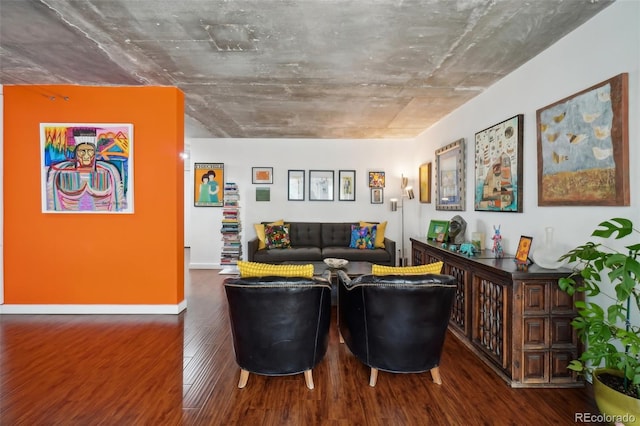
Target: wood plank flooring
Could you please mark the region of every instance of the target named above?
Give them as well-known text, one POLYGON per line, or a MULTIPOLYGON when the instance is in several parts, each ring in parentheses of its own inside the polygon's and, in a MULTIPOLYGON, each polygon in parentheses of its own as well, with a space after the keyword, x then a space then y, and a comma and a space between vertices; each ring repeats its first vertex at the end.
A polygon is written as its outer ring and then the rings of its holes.
POLYGON ((368 387, 369 370, 352 356, 348 349, 339 343, 334 314, 328 354, 313 372, 315 390, 307 390, 302 374, 288 377, 270 377, 250 375, 246 389, 237 389, 239 370, 235 362, 222 282, 225 277, 212 270, 187 270, 187 310, 179 315, 0 315, 0 425, 334 425, 574 425, 576 413, 597 413, 590 386, 578 389, 511 389, 452 335, 448 335, 441 365, 442 385, 433 384, 430 374, 392 374, 380 371, 376 388, 368 387))

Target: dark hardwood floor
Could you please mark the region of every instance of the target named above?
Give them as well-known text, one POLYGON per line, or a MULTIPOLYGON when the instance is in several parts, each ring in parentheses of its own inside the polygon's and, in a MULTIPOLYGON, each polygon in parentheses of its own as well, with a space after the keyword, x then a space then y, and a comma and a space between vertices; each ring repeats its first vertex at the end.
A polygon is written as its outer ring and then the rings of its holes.
POLYGON ((288 377, 270 377, 251 375, 246 389, 237 389, 239 370, 235 363, 222 282, 225 277, 212 270, 187 271, 188 309, 180 315, 0 315, 0 425, 386 425, 576 425, 576 413, 597 413, 590 387, 575 389, 511 389, 452 335, 447 336, 441 367, 442 385, 433 384, 430 374, 393 374, 380 372, 376 388, 368 387, 369 370, 352 356, 348 349, 339 343, 334 314, 328 353, 313 372, 315 390, 307 390, 302 374, 288 377))

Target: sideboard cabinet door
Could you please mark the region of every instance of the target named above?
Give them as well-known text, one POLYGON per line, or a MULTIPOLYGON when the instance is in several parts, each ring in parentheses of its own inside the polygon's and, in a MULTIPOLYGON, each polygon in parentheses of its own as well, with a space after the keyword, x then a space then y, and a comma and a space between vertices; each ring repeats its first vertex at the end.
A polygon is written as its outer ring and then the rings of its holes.
POLYGON ((503 259, 495 259, 490 251, 486 250, 472 257, 448 250, 436 242, 423 239, 412 238, 412 259, 414 265, 443 261, 443 274, 455 276, 457 284, 456 295, 448 329, 512 387, 575 387, 584 385, 583 381, 567 367, 570 361, 577 358, 581 349, 576 333, 571 326, 572 319, 578 315, 574 306, 574 297, 583 299, 583 294, 579 293, 572 297, 561 291, 557 283, 558 279, 571 273, 568 269, 549 270, 533 265, 521 271, 508 254, 503 259))

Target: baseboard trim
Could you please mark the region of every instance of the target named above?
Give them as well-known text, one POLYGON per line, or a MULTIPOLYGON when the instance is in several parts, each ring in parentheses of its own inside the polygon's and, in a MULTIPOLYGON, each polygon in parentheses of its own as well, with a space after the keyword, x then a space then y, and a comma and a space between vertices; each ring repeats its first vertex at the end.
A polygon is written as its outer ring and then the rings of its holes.
POLYGON ((67 305, 57 304, 49 304, 45 305, 33 304, 8 304, 0 305, 0 315, 5 314, 105 314, 136 314, 163 315, 170 314, 177 315, 187 308, 187 304, 186 299, 175 305, 131 305, 79 304, 71 304, 67 305))
POLYGON ((191 269, 220 269, 224 268, 219 264, 213 263, 196 263, 190 262, 188 268, 191 269))

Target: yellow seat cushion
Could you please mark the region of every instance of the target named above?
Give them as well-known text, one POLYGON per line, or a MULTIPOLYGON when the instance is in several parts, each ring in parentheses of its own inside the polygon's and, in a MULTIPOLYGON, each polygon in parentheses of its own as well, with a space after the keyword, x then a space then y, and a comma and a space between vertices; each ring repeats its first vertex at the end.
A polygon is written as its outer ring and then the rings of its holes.
POLYGON ((255 262, 239 261, 237 263, 241 278, 248 278, 269 276, 292 277, 313 278, 314 268, 312 264, 294 264, 278 265, 255 262))
MULTIPOLYGON (((254 228, 256 232, 256 235, 259 241, 258 245, 258 249, 266 249, 266 245, 265 224, 257 223, 259 224, 254 224, 254 228)), ((282 219, 268 224, 266 225, 276 226, 280 226, 284 225, 284 220, 282 219)))
POLYGON ((372 264, 372 275, 410 275, 435 274, 440 274, 444 262, 441 261, 433 263, 419 266, 395 267, 372 264))
POLYGON ((377 224, 368 222, 360 221, 359 226, 363 227, 365 226, 370 227, 375 225, 377 228, 376 232, 376 236, 374 244, 374 248, 385 248, 384 242, 385 238, 385 232, 387 224, 387 221, 382 222, 377 224))

